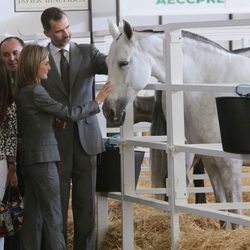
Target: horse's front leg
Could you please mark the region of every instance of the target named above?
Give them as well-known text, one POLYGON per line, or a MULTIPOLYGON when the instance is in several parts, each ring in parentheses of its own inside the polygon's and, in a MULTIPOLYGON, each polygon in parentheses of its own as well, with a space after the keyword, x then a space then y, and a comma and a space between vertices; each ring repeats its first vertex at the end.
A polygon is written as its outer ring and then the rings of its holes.
MULTIPOLYGON (((193 169, 193 175, 204 174, 205 174, 204 166, 202 161, 200 157, 195 157, 194 161, 192 165, 193 169)), ((195 202, 196 204, 201 203, 206 203, 206 194, 204 193, 195 193, 195 202)), ((202 179, 194 180, 193 179, 194 187, 204 187, 204 180, 202 179)))
MULTIPOLYGON (((150 155, 151 163, 150 161, 151 169, 151 182, 152 188, 161 188, 166 187, 167 169, 167 154, 165 151, 161 150, 151 149, 150 151, 150 155)), ((155 197, 157 199, 163 200, 167 200, 167 199, 166 195, 164 195, 156 194, 155 197)))

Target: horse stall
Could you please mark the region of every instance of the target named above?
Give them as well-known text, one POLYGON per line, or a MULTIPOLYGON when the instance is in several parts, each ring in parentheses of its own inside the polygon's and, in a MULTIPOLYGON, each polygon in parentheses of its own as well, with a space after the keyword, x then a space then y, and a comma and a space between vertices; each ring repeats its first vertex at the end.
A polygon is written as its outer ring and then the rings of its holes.
MULTIPOLYGON (((126 112, 126 118, 124 123, 120 130, 121 139, 112 139, 113 143, 119 145, 121 157, 121 192, 115 193, 98 193, 98 244, 100 248, 106 232, 108 224, 108 198, 121 201, 122 233, 122 249, 127 250, 134 249, 134 215, 133 208, 135 203, 157 208, 168 212, 170 216, 171 234, 171 249, 177 249, 180 232, 180 214, 191 214, 220 220, 229 224, 246 226, 250 226, 250 220, 248 216, 240 214, 229 212, 229 210, 250 209, 250 202, 212 202, 205 204, 189 204, 187 201, 188 195, 192 190, 192 188, 188 188, 186 182, 186 155, 191 154, 249 161, 250 157, 248 154, 237 154, 224 152, 221 143, 205 143, 187 144, 185 136, 184 109, 184 93, 189 92, 224 93, 231 95, 234 93, 235 87, 239 82, 231 83, 201 83, 197 82, 183 84, 183 66, 182 68, 183 56, 182 46, 183 40, 183 30, 187 30, 209 38, 216 41, 240 40, 245 44, 248 39, 249 20, 232 20, 228 21, 221 21, 182 23, 175 23, 164 26, 165 32, 164 44, 165 66, 166 77, 165 84, 156 84, 146 87, 152 89, 166 91, 167 136, 134 136, 133 113, 133 109, 132 105, 128 106, 126 112), (137 147, 164 150, 168 156, 168 178, 166 182, 166 188, 161 189, 139 190, 135 188, 134 159, 134 150, 137 147), (168 201, 159 200, 145 196, 146 192, 151 193, 165 193, 168 197, 168 201)), ((209 131, 209 124, 207 128, 209 131)))

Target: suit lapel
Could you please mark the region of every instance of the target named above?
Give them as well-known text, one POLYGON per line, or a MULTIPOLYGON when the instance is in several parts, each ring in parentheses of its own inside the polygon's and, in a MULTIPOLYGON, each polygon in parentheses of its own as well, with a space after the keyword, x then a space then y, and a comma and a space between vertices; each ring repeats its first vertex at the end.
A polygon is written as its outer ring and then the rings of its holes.
POLYGON ((78 46, 77 47, 75 43, 70 43, 70 53, 69 57, 70 69, 70 89, 71 89, 74 83, 75 79, 80 67, 81 63, 81 62, 83 58, 82 54, 78 46))

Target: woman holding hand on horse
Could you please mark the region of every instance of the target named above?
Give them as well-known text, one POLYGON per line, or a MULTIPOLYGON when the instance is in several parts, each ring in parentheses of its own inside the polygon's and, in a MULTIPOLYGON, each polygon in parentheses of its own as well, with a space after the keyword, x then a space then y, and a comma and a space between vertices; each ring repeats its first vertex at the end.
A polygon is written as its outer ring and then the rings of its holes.
POLYGON ((77 120, 100 112, 99 104, 106 98, 110 90, 110 83, 106 84, 96 99, 82 106, 78 106, 70 108, 54 100, 50 96, 41 84, 41 80, 46 79, 50 69, 49 60, 49 52, 47 48, 37 45, 32 44, 24 47, 19 58, 19 64, 16 77, 18 88, 18 107, 20 110, 20 120, 24 154, 24 167, 25 201, 24 222, 21 231, 21 246, 22 250, 32 249, 33 250, 40 250, 41 245, 42 231, 44 236, 44 245, 47 250, 65 250, 66 246, 62 231, 62 217, 58 170, 58 163, 60 159, 57 142, 54 131, 55 119, 58 118, 64 120, 77 120))

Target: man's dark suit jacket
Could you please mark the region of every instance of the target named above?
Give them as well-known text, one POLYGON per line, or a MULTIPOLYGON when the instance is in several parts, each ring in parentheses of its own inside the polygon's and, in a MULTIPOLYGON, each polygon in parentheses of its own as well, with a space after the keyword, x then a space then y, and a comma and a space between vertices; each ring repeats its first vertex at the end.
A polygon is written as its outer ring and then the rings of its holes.
MULTIPOLYGON (((71 42, 70 45, 69 59, 70 71, 70 93, 67 93, 51 54, 49 60, 51 69, 48 75, 48 79, 42 83, 51 96, 58 101, 70 107, 74 107, 80 105, 84 105, 93 100, 93 83, 95 74, 107 74, 108 71, 105 62, 105 55, 101 54, 94 46, 87 44, 83 44, 79 45, 75 43, 71 42)), ((85 152, 90 155, 95 155, 104 151, 104 147, 101 133, 97 117, 96 115, 93 115, 77 121, 80 142, 85 152)), ((59 152, 63 154, 68 152, 59 152)), ((56 133, 60 133, 60 131, 56 131, 56 133)))

